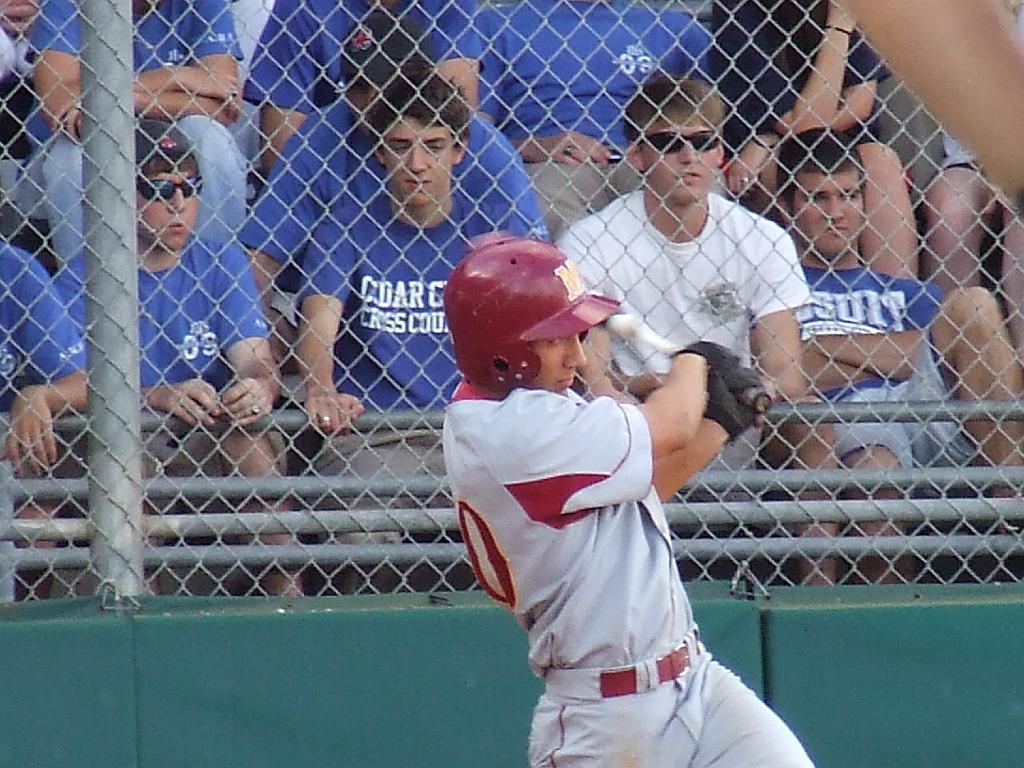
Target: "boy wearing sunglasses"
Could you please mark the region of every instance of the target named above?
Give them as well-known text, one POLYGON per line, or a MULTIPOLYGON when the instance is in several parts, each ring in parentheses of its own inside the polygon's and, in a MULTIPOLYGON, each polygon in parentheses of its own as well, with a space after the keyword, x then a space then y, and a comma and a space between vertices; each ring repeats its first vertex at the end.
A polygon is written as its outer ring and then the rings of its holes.
MULTIPOLYGON (((182 437, 163 427, 147 440, 147 472, 180 475, 196 473, 266 476, 279 473, 279 453, 263 423, 279 394, 279 384, 255 282, 245 253, 237 245, 214 245, 194 236, 203 184, 193 144, 179 129, 163 121, 141 120, 135 135, 139 315, 140 375, 145 407, 172 415, 189 427, 182 437)), ((77 255, 56 277, 74 320, 85 323, 86 305, 84 254, 77 255)), ((298 593, 295 581, 274 566, 265 573, 259 588, 277 594, 298 593)))
MULTIPOLYGON (((175 120, 178 129, 194 142, 197 158, 205 177, 197 231, 210 241, 225 242, 233 238, 245 215, 246 162, 229 129, 241 112, 237 61, 241 58, 229 0, 132 0, 132 65, 134 69, 133 108, 139 119, 175 120)), ((32 28, 31 42, 38 55, 33 81, 46 125, 29 172, 44 191, 42 205, 51 228, 50 239, 61 266, 81 249, 86 235, 83 214, 82 60, 84 19, 75 0, 49 0, 40 4, 40 14, 32 28)), ((23 185, 21 205, 33 208, 31 185, 23 185)), ((91 116, 102 123, 102 115, 91 116)))
MULTIPOLYGON (((642 187, 567 229, 557 244, 578 263, 590 287, 622 301, 624 311, 644 319, 653 330, 682 348, 701 340, 719 343, 755 368, 779 401, 802 399, 807 388, 799 367, 801 345, 795 312, 810 296, 792 240, 780 227, 711 191, 723 159, 720 129, 725 110, 719 96, 703 82, 660 74, 645 82, 626 106, 624 123, 630 146, 626 156, 643 177, 642 187)), ((584 376, 595 393, 620 392, 643 401, 670 368, 667 357, 611 340, 604 328, 597 328, 589 336, 592 353, 584 376)), ((784 426, 778 461, 787 459, 796 445, 803 463, 818 467, 832 459, 826 443, 810 437, 807 430, 784 426)), ((761 437, 755 431, 731 444, 721 459, 725 467, 736 468, 749 465, 761 437)))

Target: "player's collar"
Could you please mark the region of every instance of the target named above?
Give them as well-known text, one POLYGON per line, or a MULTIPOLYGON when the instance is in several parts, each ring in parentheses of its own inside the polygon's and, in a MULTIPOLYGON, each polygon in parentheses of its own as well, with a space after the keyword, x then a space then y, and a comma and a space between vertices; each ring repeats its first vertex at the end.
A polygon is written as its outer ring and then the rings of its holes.
POLYGON ((452 397, 451 403, 467 400, 501 400, 502 398, 474 387, 467 380, 462 380, 457 387, 452 397))

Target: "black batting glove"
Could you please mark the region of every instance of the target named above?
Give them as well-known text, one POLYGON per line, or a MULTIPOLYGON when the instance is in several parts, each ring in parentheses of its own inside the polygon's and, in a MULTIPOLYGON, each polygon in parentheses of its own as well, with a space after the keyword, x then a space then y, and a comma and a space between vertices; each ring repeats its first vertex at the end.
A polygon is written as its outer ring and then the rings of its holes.
POLYGON ((717 423, 728 433, 730 442, 754 425, 759 414, 752 409, 739 403, 729 389, 720 375, 709 367, 708 371, 707 388, 708 399, 704 417, 717 423))
POLYGON ((682 353, 697 354, 705 358, 708 369, 708 404, 704 416, 721 425, 730 436, 730 441, 757 423, 759 417, 765 410, 770 399, 763 389, 760 379, 754 370, 742 364, 737 356, 726 348, 713 342, 701 341, 687 347, 682 353))

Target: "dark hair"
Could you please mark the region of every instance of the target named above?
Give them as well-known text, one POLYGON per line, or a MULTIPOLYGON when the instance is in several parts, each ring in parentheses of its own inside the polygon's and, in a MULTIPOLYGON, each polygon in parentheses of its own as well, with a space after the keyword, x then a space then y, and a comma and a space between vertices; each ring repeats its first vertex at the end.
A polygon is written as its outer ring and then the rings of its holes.
POLYGON ((378 138, 384 136, 394 124, 402 119, 413 119, 425 127, 442 126, 448 128, 455 137, 462 140, 468 129, 470 113, 468 104, 458 88, 435 71, 419 82, 405 77, 399 77, 380 94, 368 110, 367 123, 378 138))
POLYGON ((792 203, 797 187, 797 176, 802 173, 819 173, 829 175, 844 171, 855 170, 860 177, 863 173, 856 154, 856 144, 845 134, 825 129, 812 129, 795 135, 785 140, 778 148, 778 194, 780 199, 788 205, 792 203))
POLYGON ((626 105, 624 119, 624 129, 627 140, 633 144, 654 123, 660 119, 676 121, 684 123, 697 117, 713 128, 718 129, 724 117, 724 105, 718 94, 705 83, 697 79, 675 78, 663 73, 658 73, 643 82, 639 90, 626 105))
MULTIPOLYGON (((394 69, 385 86, 402 79, 412 82, 421 82, 431 73, 436 71, 437 65, 425 56, 417 53, 411 55, 394 69)), ((381 91, 381 86, 366 76, 360 73, 353 76, 349 79, 346 90, 354 92, 381 91)))
POLYGON ((194 154, 190 154, 175 162, 159 156, 153 157, 139 169, 136 174, 144 178, 151 178, 163 174, 183 173, 189 176, 199 172, 198 161, 194 154))

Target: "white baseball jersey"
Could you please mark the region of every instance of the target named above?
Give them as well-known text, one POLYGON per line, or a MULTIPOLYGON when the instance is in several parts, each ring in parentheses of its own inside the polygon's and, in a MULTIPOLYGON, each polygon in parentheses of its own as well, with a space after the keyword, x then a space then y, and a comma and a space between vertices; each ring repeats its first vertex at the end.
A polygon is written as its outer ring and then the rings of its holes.
POLYGON ((519 389, 500 400, 490 399, 462 383, 447 411, 442 444, 467 550, 480 583, 493 598, 512 610, 529 635, 531 668, 546 679, 545 691, 534 711, 529 744, 529 764, 535 768, 621 768, 628 765, 679 768, 814 768, 801 745, 781 720, 734 675, 712 659, 690 633, 694 620, 673 559, 666 516, 653 488, 653 454, 647 422, 638 408, 603 397, 588 403, 575 394, 519 389), (633 665, 638 688, 632 693, 606 695, 595 682, 614 668, 633 665), (677 676, 665 679, 653 660, 686 643, 690 665, 677 676))
POLYGON ((652 485, 653 465, 648 424, 638 409, 604 397, 588 403, 571 391, 561 395, 539 390, 516 389, 503 400, 486 399, 463 383, 446 414, 443 445, 448 474, 457 503, 460 522, 474 569, 482 586, 496 600, 512 610, 529 635, 531 668, 541 677, 547 668, 611 668, 658 656, 678 646, 692 625, 692 614, 674 562, 667 521, 652 485))
MULTIPOLYGON (((699 340, 715 341, 736 353, 747 365, 750 361, 749 331, 757 319, 776 312, 799 308, 811 296, 792 240, 778 225, 714 193, 709 195, 709 217, 702 232, 690 242, 672 243, 649 223, 642 190, 620 198, 601 211, 572 225, 559 239, 557 245, 576 262, 591 289, 622 301, 622 311, 642 317, 653 330, 682 348, 699 340)), ((645 371, 645 359, 618 340, 613 340, 615 361, 626 374, 635 375, 645 371)), ((652 366, 667 373, 669 358, 663 357, 652 366)))

